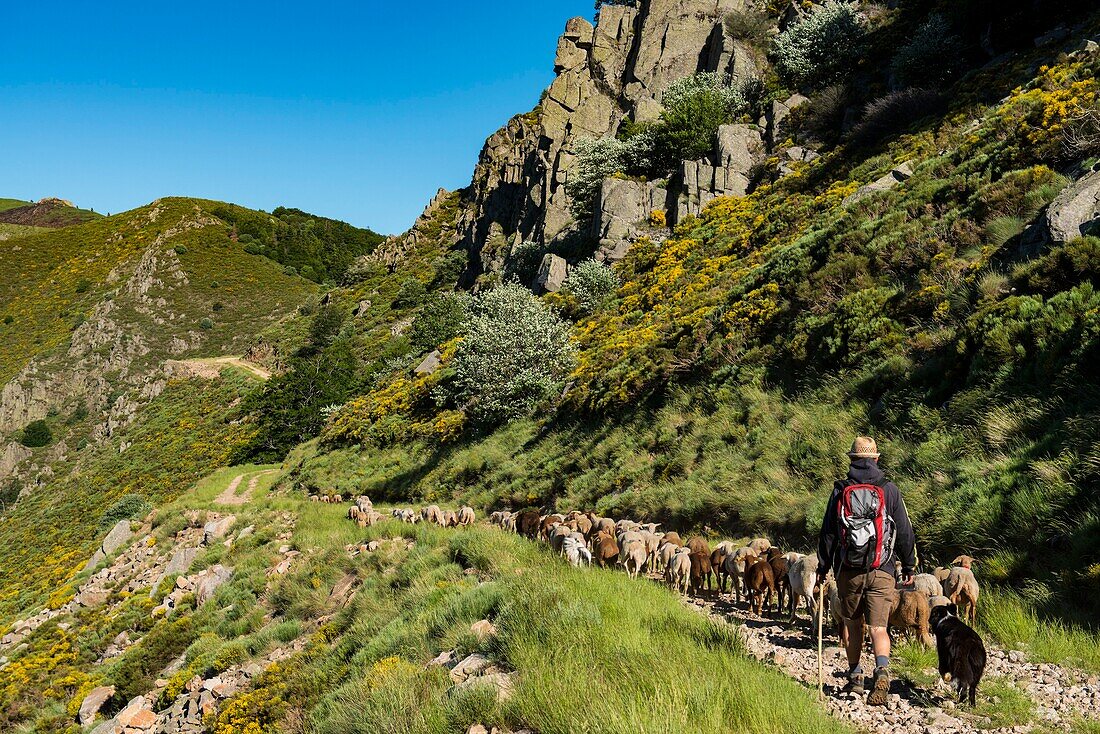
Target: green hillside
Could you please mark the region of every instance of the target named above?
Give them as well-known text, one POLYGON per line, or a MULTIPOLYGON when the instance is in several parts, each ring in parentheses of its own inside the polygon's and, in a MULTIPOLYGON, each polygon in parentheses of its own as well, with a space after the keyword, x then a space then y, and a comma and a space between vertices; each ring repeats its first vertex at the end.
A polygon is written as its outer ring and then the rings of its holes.
POLYGON ((12 199, 0 199, 0 224, 13 224, 52 228, 59 228, 71 226, 96 219, 102 216, 93 211, 76 207, 64 200, 48 198, 35 202, 24 202, 12 199))
MULTIPOLYGON (((1095 541, 1100 512, 1095 493, 1100 402, 1084 375, 1098 359, 1097 289, 1100 240, 1085 237, 1035 253, 1024 233, 1071 180, 1083 176, 1100 152, 1068 153, 1066 131, 1097 98, 1098 53, 1079 44, 1070 56, 1035 49, 973 72, 947 89, 950 104, 916 122, 886 122, 877 138, 821 144, 822 156, 773 181, 764 179, 747 197, 719 199, 662 243, 638 242, 616 270, 621 287, 594 309, 580 302, 581 287, 543 298, 571 320, 576 368, 548 391, 536 417, 481 422, 477 394, 464 385, 463 350, 470 345, 461 314, 440 342, 413 348, 408 333, 379 343, 372 354, 399 358, 340 410, 316 442, 300 452, 295 487, 391 498, 455 498, 489 507, 581 508, 736 534, 763 533, 802 545, 816 532, 828 485, 843 472, 844 451, 856 433, 876 434, 916 520, 919 547, 926 568, 963 552, 981 552, 985 579, 1012 584, 1043 608, 1061 614, 1089 610, 1100 589, 1100 548, 1095 541), (851 202, 847 197, 906 161, 914 172, 905 182, 851 202), (407 371, 432 346, 442 346, 444 368, 429 377, 407 371)), ((432 306, 409 334, 442 317, 432 306)), ((812 106, 800 125, 815 125, 812 106)), ((498 380, 489 366, 478 379, 498 380)), ((346 288, 334 300, 352 301, 346 288)))
POLYGON ((15 199, 0 197, 0 211, 5 211, 10 209, 27 205, 31 203, 26 201, 15 199))

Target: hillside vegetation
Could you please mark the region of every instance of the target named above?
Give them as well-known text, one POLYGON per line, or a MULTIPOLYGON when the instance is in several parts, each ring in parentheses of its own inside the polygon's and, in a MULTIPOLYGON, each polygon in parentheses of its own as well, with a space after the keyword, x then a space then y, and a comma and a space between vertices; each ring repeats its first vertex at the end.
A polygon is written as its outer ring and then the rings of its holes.
MULTIPOLYGON (((983 555, 985 579, 1010 583, 1043 608, 1061 613, 1097 597, 1100 573, 1095 486, 1098 452, 1097 394, 1083 377, 1097 358, 1097 286, 1100 240, 1089 237, 1038 247, 1046 208, 1066 186, 1089 170, 1095 154, 1065 142, 1096 106, 1098 54, 1078 37, 1065 42, 1071 56, 1045 48, 1027 50, 940 85, 948 104, 923 117, 882 112, 864 121, 863 136, 815 143, 822 155, 784 175, 763 175, 748 196, 719 198, 700 215, 681 223, 665 242, 639 240, 614 270, 620 284, 608 298, 581 303, 579 282, 545 298, 574 323, 575 368, 534 414, 503 426, 478 421, 478 402, 458 390, 469 311, 423 307, 412 331, 434 324, 443 335, 337 411, 317 442, 300 451, 296 487, 393 498, 460 497, 487 506, 581 507, 663 521, 668 526, 760 532, 802 543, 816 531, 828 485, 843 472, 843 454, 855 433, 876 434, 916 521, 919 548, 926 568, 965 550, 983 555), (441 347, 443 367, 433 374, 409 374, 408 367, 433 346, 441 347), (902 183, 852 195, 904 162, 913 170, 902 183)), ((827 91, 805 90, 815 95, 789 135, 811 136, 827 91)), ((405 335, 380 343, 375 356, 409 349, 405 335)), ((508 337, 501 337, 495 360, 508 360, 508 337)), ((896 22, 921 24, 909 10, 896 22)))

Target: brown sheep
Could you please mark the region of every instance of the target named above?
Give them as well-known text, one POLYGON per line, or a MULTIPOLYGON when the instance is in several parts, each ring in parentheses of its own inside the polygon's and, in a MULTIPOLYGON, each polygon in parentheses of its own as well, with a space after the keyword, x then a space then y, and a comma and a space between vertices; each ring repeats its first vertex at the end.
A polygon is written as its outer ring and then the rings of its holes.
POLYGON ((716 546, 710 555, 711 565, 716 577, 718 587, 720 591, 724 591, 726 572, 724 566, 725 557, 733 550, 733 543, 730 541, 724 541, 716 546))
POLYGON ((959 609, 959 617, 968 621, 973 626, 976 621, 976 608, 979 595, 979 587, 973 572, 968 568, 957 566, 951 569, 948 577, 943 584, 944 595, 950 599, 952 603, 957 605, 959 609))
POLYGON ((691 590, 693 595, 699 595, 705 586, 708 592, 711 588, 711 582, 712 570, 709 553, 692 550, 690 552, 690 564, 691 590))
POLYGON ((531 539, 535 538, 539 530, 540 516, 536 510, 527 510, 520 513, 517 518, 516 527, 519 534, 531 539))
POLYGON ((672 543, 674 545, 682 547, 684 544, 681 538, 678 533, 674 531, 666 532, 663 538, 664 542, 672 543))
POLYGON ((897 593, 892 611, 889 620, 889 625, 907 634, 915 634, 921 645, 925 647, 932 647, 934 643, 931 635, 929 622, 930 608, 928 597, 924 593, 917 591, 903 591, 897 593))
POLYGON ((700 536, 693 536, 685 544, 691 551, 701 553, 707 556, 709 561, 711 550, 706 540, 700 536))
POLYGON ((971 566, 977 563, 975 559, 967 555, 959 555, 951 563, 952 566, 959 566, 967 569, 971 569, 971 566))
POLYGON ((766 553, 771 547, 771 541, 761 536, 750 541, 747 545, 753 549, 755 555, 759 557, 766 553))
POLYGON ((615 564, 619 554, 619 547, 615 537, 611 534, 602 531, 596 535, 594 543, 594 551, 595 559, 600 568, 606 568, 615 564))
POLYGON ((789 589, 789 580, 788 578, 789 566, 787 559, 781 556, 777 556, 768 560, 772 569, 777 595, 777 608, 781 611, 785 608, 784 602, 788 595, 789 589))
POLYGON ((771 598, 775 591, 775 579, 772 567, 766 560, 759 559, 749 567, 746 573, 750 608, 756 615, 761 616, 764 606, 771 614, 771 598))
POLYGON ((950 574, 950 569, 948 568, 938 567, 934 570, 933 575, 937 581, 941 583, 945 582, 950 574))

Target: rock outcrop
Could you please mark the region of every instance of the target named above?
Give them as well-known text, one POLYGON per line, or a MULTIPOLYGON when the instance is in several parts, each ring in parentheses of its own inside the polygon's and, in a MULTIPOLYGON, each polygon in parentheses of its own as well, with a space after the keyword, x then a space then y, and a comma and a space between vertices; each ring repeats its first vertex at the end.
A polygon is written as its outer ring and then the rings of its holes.
MULTIPOLYGON (((580 17, 569 20, 558 44, 555 60, 556 77, 535 111, 515 117, 486 141, 469 186, 463 193, 465 204, 456 229, 460 241, 470 249, 472 268, 468 281, 483 272, 502 269, 504 257, 483 257, 481 251, 495 242, 494 253, 508 253, 501 245, 531 240, 547 249, 569 237, 587 238, 600 245, 603 259, 618 260, 637 232, 637 214, 671 209, 670 225, 680 212, 693 213, 717 194, 743 194, 748 184, 743 155, 733 162, 733 169, 719 158, 685 167, 686 192, 660 190, 653 184, 616 183, 605 189, 595 222, 574 222, 565 188, 579 139, 614 135, 626 117, 638 122, 651 121, 659 116, 661 92, 674 80, 702 71, 721 72, 743 79, 757 74, 752 53, 726 33, 723 21, 728 12, 744 7, 744 0, 649 0, 636 5, 603 5, 595 25, 580 17)), ((729 131, 726 144, 740 153, 752 143, 746 130, 729 131)), ((779 118, 791 109, 789 104, 771 116, 779 118)))
POLYGON ((1100 171, 1093 171, 1069 185, 1056 197, 1047 210, 1046 224, 1050 239, 1055 243, 1063 243, 1100 229, 1100 171))

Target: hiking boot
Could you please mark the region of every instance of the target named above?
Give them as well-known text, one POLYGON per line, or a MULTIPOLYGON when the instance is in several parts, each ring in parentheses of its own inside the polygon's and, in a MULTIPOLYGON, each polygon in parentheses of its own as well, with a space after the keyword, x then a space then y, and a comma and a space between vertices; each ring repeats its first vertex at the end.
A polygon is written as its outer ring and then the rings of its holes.
POLYGON ((874 672, 871 694, 868 695, 867 702, 868 705, 885 705, 890 688, 890 678, 887 668, 877 667, 874 672))
POLYGON ((849 673, 848 682, 841 690, 842 693, 853 693, 861 696, 865 691, 864 684, 864 676, 862 672, 857 673, 849 673))

